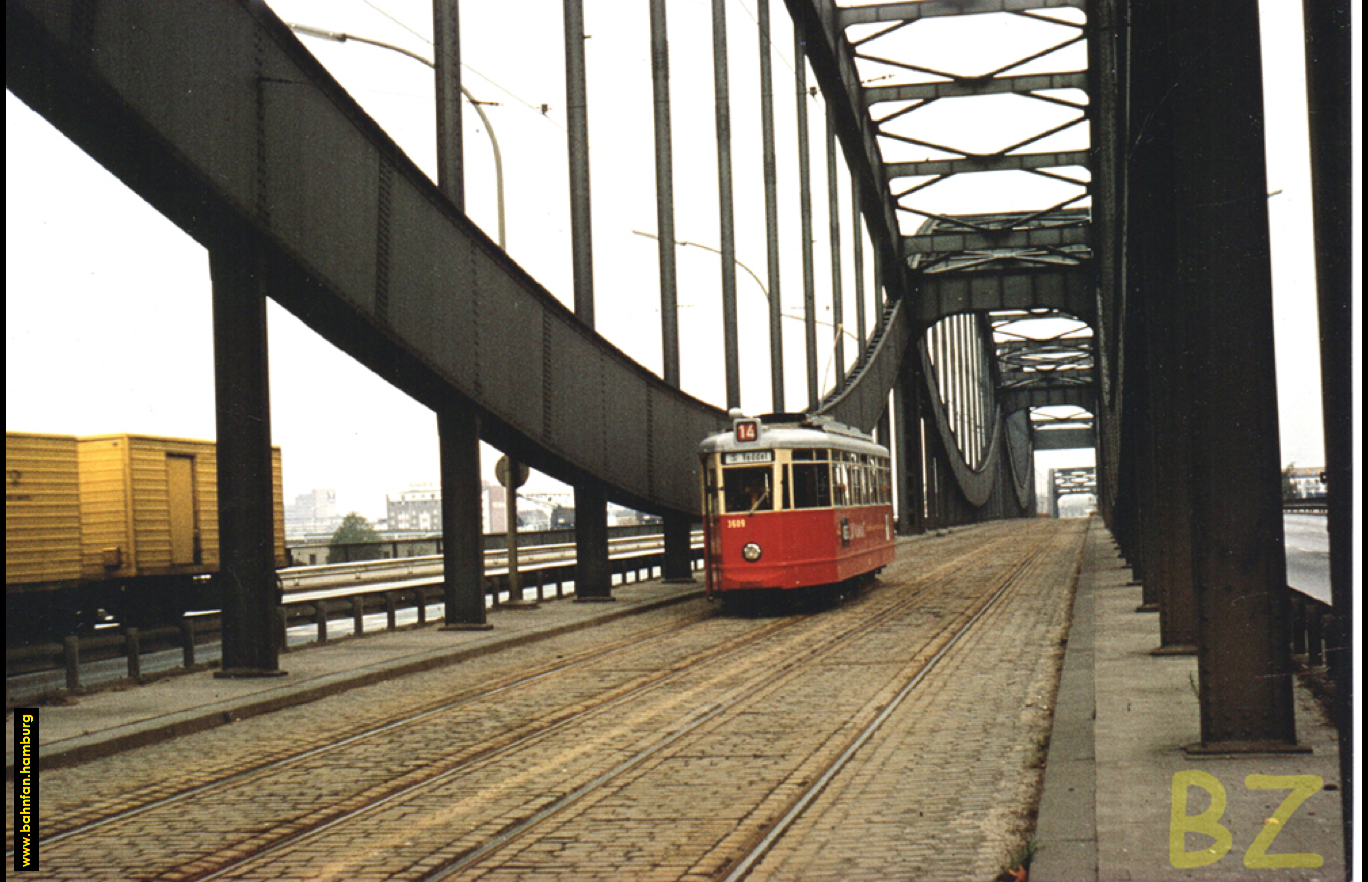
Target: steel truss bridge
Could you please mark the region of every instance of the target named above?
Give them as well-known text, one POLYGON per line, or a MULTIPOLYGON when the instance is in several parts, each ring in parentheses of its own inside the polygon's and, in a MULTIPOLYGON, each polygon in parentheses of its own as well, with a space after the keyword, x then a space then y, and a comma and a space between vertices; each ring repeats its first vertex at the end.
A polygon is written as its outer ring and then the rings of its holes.
MULTIPOLYGON (((929 0, 843 7, 829 0, 756 1, 771 291, 778 291, 775 150, 798 151, 802 228, 804 289, 807 402, 785 404, 781 358, 772 359, 774 409, 815 411, 877 433, 895 446, 902 531, 1035 514, 1032 450, 1095 445, 1099 509, 1160 615, 1165 649, 1199 653, 1203 745, 1211 750, 1286 749, 1295 744, 1288 662, 1257 7, 1218 0, 929 0), (816 278, 809 108, 821 94, 830 182, 839 162, 851 181, 848 199, 829 188, 832 279, 816 278), (836 328, 855 326, 856 357, 846 357, 842 332, 819 341, 814 292, 830 287, 836 328), (796 100, 798 143, 775 143, 773 102, 796 100), (945 62, 933 49, 950 37, 977 50, 945 62), (989 140, 953 122, 967 115, 994 119, 989 140), (818 359, 834 346, 835 384, 820 388, 818 359), (963 196, 969 181, 1002 197, 1000 208, 963 196), (774 50, 807 60, 781 76, 771 63, 774 50), (768 35, 782 17, 794 43, 773 47, 768 35)), ((606 500, 665 515, 668 565, 686 576, 689 522, 698 513, 695 443, 728 423, 726 411, 679 391, 673 192, 682 186, 718 188, 726 407, 741 405, 725 0, 712 2, 716 129, 698 140, 719 150, 716 182, 673 179, 667 2, 651 0, 651 28, 640 35, 653 60, 657 188, 663 368, 649 371, 595 332, 584 47, 582 0, 565 0, 566 95, 574 276, 573 310, 526 273, 464 214, 460 133, 459 22, 453 2, 434 9, 441 180, 432 182, 326 71, 284 22, 257 0, 108 4, 87 0, 7 0, 7 87, 209 250, 214 301, 223 577, 238 588, 225 616, 225 675, 278 674, 271 624, 270 500, 264 298, 273 298, 330 341, 436 412, 442 449, 448 627, 482 627, 478 440, 576 486, 579 596, 608 598, 606 500)), ((1325 396, 1335 611, 1348 621, 1350 466, 1349 4, 1306 3, 1325 396)), ((744 328, 747 338, 781 335, 776 295, 769 328, 744 328)), ((1335 663, 1347 702, 1347 630, 1335 663)))

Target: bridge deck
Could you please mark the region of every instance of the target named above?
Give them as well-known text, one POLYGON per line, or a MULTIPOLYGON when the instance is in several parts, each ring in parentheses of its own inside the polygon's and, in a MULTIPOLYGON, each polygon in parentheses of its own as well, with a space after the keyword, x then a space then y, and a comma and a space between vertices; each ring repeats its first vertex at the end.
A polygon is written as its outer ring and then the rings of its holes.
MULTIPOLYGON (((1026 835, 1043 774, 1049 778, 1039 832, 1041 878, 1085 878, 1079 867, 1124 868, 1138 878, 1170 876, 1167 829, 1172 772, 1193 765, 1175 747, 1196 737, 1196 699, 1182 673, 1193 659, 1154 659, 1144 652, 1155 617, 1134 614, 1125 575, 1095 521, 999 522, 905 541, 877 586, 837 607, 788 615, 723 616, 690 585, 624 585, 613 604, 550 603, 533 612, 496 612, 492 632, 416 630, 335 644, 286 656, 284 680, 221 681, 204 672, 41 710, 43 837, 94 825, 42 844, 42 867, 54 878, 88 878, 95 872, 234 869, 243 878, 426 878, 445 867, 458 877, 719 879, 746 857, 751 879, 994 878, 1026 835), (1131 697, 1175 706, 1171 725, 1136 734, 1124 707, 1131 697), (1079 564, 1083 571, 1072 639, 1065 640, 1079 564), (1066 641, 1071 652, 1057 715, 1055 689, 1066 641), (1043 772, 1052 715, 1056 735, 1043 772)), ((1227 785, 1237 849, 1210 869, 1238 879, 1252 831, 1245 816, 1265 810, 1243 786, 1245 772, 1334 776, 1333 736, 1308 719, 1301 731, 1316 753, 1260 760, 1202 764, 1227 785)), ((1317 852, 1337 867, 1338 794, 1318 793, 1289 821, 1275 851, 1317 852)), ((1267 818, 1285 793, 1268 790, 1267 818)))

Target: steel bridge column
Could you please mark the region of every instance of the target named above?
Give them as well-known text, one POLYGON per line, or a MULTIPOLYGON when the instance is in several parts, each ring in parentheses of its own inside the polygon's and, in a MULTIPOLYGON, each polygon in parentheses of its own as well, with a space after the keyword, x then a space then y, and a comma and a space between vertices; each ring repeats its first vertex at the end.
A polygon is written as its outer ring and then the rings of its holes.
POLYGON ((800 198, 800 207, 803 273, 808 409, 815 409, 820 400, 815 317, 815 289, 812 238, 811 181, 807 101, 805 38, 801 22, 794 20, 794 47, 800 198))
POLYGON ((1145 331, 1145 357, 1132 371, 1146 375, 1140 387, 1148 402, 1147 421, 1134 429, 1138 444, 1149 449, 1152 514, 1146 516, 1145 586, 1154 588, 1160 604, 1160 652, 1195 652, 1198 641, 1197 591, 1193 539, 1192 431, 1188 402, 1192 395, 1183 355, 1190 349, 1188 321, 1178 286, 1178 236, 1179 216, 1174 171, 1180 161, 1175 147, 1176 127, 1169 95, 1174 64, 1168 8, 1161 4, 1151 4, 1133 9, 1132 38, 1135 75, 1131 78, 1131 127, 1146 134, 1137 141, 1130 166, 1129 219, 1129 297, 1145 331))
MULTIPOLYGON (((575 314, 591 328, 595 325, 591 227, 592 223, 583 20, 582 0, 564 0, 563 20, 565 48, 569 168, 570 172, 571 212, 575 314)), ((590 478, 575 484, 577 566, 576 599, 611 599, 611 573, 608 561, 606 498, 604 488, 590 478)))
POLYGON ((855 266, 855 285, 857 336, 858 343, 857 364, 865 358, 867 341, 864 268, 863 227, 859 186, 851 186, 852 204, 853 258, 855 266))
POLYGON ((1352 334, 1355 324, 1352 277, 1352 19, 1350 3, 1304 0, 1307 80, 1322 370, 1322 400, 1327 476, 1331 593, 1336 622, 1335 647, 1326 657, 1336 688, 1336 713, 1340 744, 1341 786, 1346 864, 1354 846, 1354 791, 1358 789, 1353 773, 1353 707, 1356 685, 1353 681, 1354 612, 1358 602, 1353 593, 1353 371, 1352 334))
POLYGON ((771 360, 772 412, 783 412, 785 398, 782 338, 779 240, 778 234, 777 172, 773 94, 772 53, 770 37, 770 12, 768 0, 758 0, 757 9, 761 89, 762 155, 767 238, 767 271, 771 360))
POLYGON ((835 365, 834 389, 839 389, 844 385, 845 371, 843 322, 844 318, 843 287, 842 280, 839 193, 837 174, 837 157, 838 147, 832 115, 828 113, 825 117, 826 125, 826 146, 828 198, 828 214, 830 238, 833 315, 832 319, 834 340, 832 357, 835 365))
POLYGON ((969 450, 968 439, 968 375, 966 335, 962 314, 951 318, 951 354, 950 361, 953 365, 951 376, 954 383, 955 414, 954 431, 955 441, 961 456, 973 468, 972 455, 969 450))
POLYGON ((664 517, 664 561, 661 575, 664 581, 674 583, 695 581, 692 574, 692 548, 691 544, 692 522, 688 516, 676 513, 667 513, 664 517))
POLYGON ((895 429, 898 447, 898 488, 899 510, 897 514, 898 532, 905 535, 925 532, 925 488, 923 474, 924 453, 922 441, 921 418, 924 377, 921 370, 917 344, 913 343, 908 348, 895 388, 895 429))
POLYGON ((575 314, 592 328, 595 324, 592 253, 592 222, 584 42, 582 0, 563 0, 567 106, 567 136, 571 198, 571 226, 575 314))
POLYGON ((576 514, 576 538, 577 560, 575 580, 575 601, 611 601, 611 569, 608 552, 607 501, 602 485, 595 482, 575 486, 576 514))
POLYGON ((222 669, 216 677, 280 676, 274 612, 280 601, 275 570, 273 484, 270 439, 269 380, 265 291, 269 266, 265 252, 254 244, 240 242, 210 249, 214 340, 220 572, 216 576, 222 598, 222 669))
POLYGON ((1178 295, 1190 306, 1192 332, 1187 360, 1192 383, 1195 549, 1200 642, 1198 655, 1202 747, 1219 750, 1280 748, 1295 745, 1283 538, 1268 227, 1258 13, 1255 4, 1230 4, 1220 0, 1198 0, 1172 7, 1179 58, 1175 104, 1180 202, 1178 295))
POLYGON ((662 326, 663 359, 662 378, 676 389, 680 384, 680 360, 677 291, 676 253, 672 172, 672 134, 669 83, 669 62, 665 0, 650 0, 650 16, 654 111, 655 166, 657 195, 657 224, 662 326))
MULTIPOLYGON (((1157 612, 1161 608, 1157 581, 1154 577, 1155 557, 1151 542, 1155 528, 1155 508, 1158 502, 1153 459, 1153 438, 1149 392, 1149 376, 1147 371, 1134 371, 1126 378, 1120 439, 1121 459, 1125 470, 1118 477, 1118 496, 1124 490, 1131 495, 1133 515, 1131 528, 1133 554, 1130 558, 1133 576, 1142 586, 1142 600, 1138 611, 1157 612)), ((1131 316, 1127 321, 1126 360, 1127 364, 1144 363, 1148 349, 1147 330, 1138 309, 1127 309, 1131 316)))
MULTIPOLYGON (((676 389, 680 384, 680 360, 677 297, 676 253, 672 172, 672 136, 666 6, 665 0, 650 0, 650 15, 654 110, 655 164, 657 193, 657 222, 661 299, 663 358, 662 378, 676 389)), ((665 512, 664 517, 664 550, 663 579, 672 582, 693 582, 690 549, 691 518, 678 512, 665 512)))
POLYGON ((480 467, 479 418, 474 412, 453 407, 445 407, 438 412, 439 460, 442 499, 444 628, 451 630, 487 629, 483 568, 484 566, 480 467))
POLYGON ((733 194, 725 1, 713 0, 712 7, 715 119, 717 144, 724 346, 725 376, 727 409, 741 406, 737 304, 733 194))
MULTIPOLYGON (((437 411, 442 529, 444 630, 488 629, 485 606, 482 507, 480 469, 479 416, 471 407, 447 404, 437 411)), ((433 4, 434 64, 437 122, 438 188, 459 209, 464 210, 463 157, 461 106, 459 17, 457 0, 438 0, 433 4)))

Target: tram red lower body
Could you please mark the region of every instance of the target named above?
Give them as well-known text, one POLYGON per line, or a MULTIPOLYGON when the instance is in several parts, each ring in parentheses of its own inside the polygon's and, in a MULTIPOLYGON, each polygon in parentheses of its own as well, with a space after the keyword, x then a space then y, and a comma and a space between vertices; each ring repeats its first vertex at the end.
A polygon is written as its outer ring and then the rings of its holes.
POLYGON ((891 506, 883 505, 847 508, 806 510, 711 516, 705 519, 708 594, 761 589, 792 589, 842 582, 885 566, 893 560, 893 523, 891 506), (760 548, 760 559, 747 562, 742 551, 752 543, 760 548))

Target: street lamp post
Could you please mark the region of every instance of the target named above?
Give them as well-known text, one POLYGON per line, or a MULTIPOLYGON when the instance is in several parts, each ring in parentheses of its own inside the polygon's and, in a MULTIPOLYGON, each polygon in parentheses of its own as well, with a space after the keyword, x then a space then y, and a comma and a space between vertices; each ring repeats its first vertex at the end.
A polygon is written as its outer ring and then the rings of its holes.
MULTIPOLYGON (((488 117, 481 107, 483 103, 475 99, 465 86, 460 85, 461 93, 474 108, 485 126, 490 138, 495 166, 497 209, 497 240, 500 247, 506 250, 505 219, 505 206, 502 159, 497 137, 488 117)), ((297 33, 337 42, 355 41, 397 52, 435 69, 435 63, 422 55, 396 45, 348 33, 331 31, 288 22, 288 27, 297 33)))
MULTIPOLYGON (((522 601, 518 562, 516 482, 512 478, 520 473, 520 464, 508 456, 507 470, 511 480, 505 483, 508 584, 510 603, 517 605, 522 601)), ((502 156, 495 131, 480 102, 475 99, 464 85, 459 84, 460 92, 474 108, 488 132, 494 157, 497 207, 497 240, 500 248, 506 250, 505 200, 502 156)), ((294 32, 339 43, 353 41, 363 43, 396 52, 418 61, 435 70, 437 66, 435 62, 417 53, 393 44, 344 32, 331 31, 295 23, 286 23, 294 32)), ((455 200, 463 211, 463 187, 454 181, 447 181, 456 194, 462 194, 455 200)), ((439 165, 443 164, 441 157, 445 151, 439 134, 439 165)))
MULTIPOLYGON (((843 334, 858 342, 862 342, 857 335, 845 329, 843 324, 835 324, 812 318, 813 323, 833 328, 833 345, 823 377, 822 385, 830 372, 839 342, 843 334)), ((782 353, 779 340, 771 334, 771 369, 776 375, 782 371, 781 363, 782 353)), ((772 301, 771 295, 765 284, 751 268, 738 259, 733 259, 733 263, 747 273, 753 279, 768 302, 772 301)), ((696 247, 723 256, 722 250, 702 243, 683 240, 675 240, 674 244, 683 247, 696 247)), ((806 322, 807 316, 783 312, 771 303, 773 313, 785 318, 806 322)), ((659 239, 658 235, 634 229, 633 234, 652 239, 659 239)), ((776 398, 773 404, 777 410, 781 405, 780 400, 776 398)))

